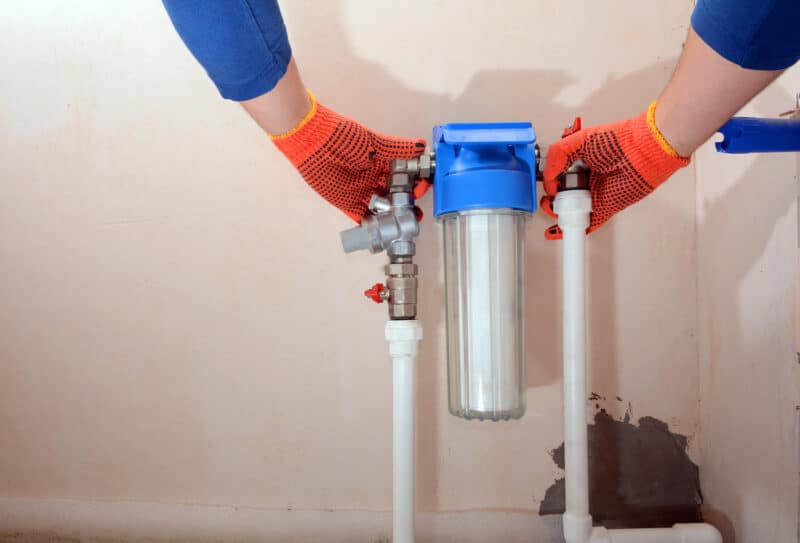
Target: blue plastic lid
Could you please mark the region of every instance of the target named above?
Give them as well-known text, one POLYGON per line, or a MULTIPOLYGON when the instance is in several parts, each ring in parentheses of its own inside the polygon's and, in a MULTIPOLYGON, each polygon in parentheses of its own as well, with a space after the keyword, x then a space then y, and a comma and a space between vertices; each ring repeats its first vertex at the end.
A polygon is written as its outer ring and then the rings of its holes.
POLYGON ((530 123, 452 123, 433 127, 433 141, 436 164, 433 187, 434 195, 434 213, 436 217, 448 213, 473 209, 488 209, 509 208, 533 212, 537 204, 535 184, 536 161, 534 152, 535 132, 530 123))

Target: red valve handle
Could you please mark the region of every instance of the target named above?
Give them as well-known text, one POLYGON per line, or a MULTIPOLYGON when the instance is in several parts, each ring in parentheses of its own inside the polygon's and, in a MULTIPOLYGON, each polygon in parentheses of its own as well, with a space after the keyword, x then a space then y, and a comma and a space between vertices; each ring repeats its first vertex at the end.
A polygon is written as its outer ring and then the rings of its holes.
POLYGON ((577 117, 573 120, 572 124, 565 129, 562 134, 562 138, 565 138, 581 130, 581 117, 577 117))
POLYGON ((419 199, 431 188, 432 184, 429 180, 425 179, 420 179, 417 183, 413 189, 412 193, 415 199, 419 199))
POLYGON ((376 303, 383 303, 384 299, 382 295, 386 288, 382 283, 377 283, 370 288, 364 291, 364 295, 369 298, 376 303))

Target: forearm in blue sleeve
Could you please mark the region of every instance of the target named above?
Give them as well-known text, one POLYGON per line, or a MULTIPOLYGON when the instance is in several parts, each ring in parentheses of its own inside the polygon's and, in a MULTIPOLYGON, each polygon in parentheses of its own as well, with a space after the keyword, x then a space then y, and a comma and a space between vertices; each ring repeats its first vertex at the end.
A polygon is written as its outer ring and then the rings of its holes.
POLYGON ((744 68, 766 70, 779 70, 789 67, 800 59, 800 0, 698 0, 691 18, 692 26, 701 39, 723 57, 744 68))
POLYGON ((277 0, 162 0, 176 30, 190 51, 204 68, 224 98, 240 101, 254 98, 271 90, 284 75, 291 58, 291 51, 286 31, 277 0))

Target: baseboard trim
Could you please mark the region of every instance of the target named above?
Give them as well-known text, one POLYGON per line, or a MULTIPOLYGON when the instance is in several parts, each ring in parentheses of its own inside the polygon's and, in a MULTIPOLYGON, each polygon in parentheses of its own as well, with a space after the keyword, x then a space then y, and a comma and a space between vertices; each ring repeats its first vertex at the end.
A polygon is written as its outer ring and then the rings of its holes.
MULTIPOLYGON (((216 542, 347 543, 389 543, 391 531, 391 512, 345 511, 268 510, 243 507, 73 500, 61 499, 31 499, 0 497, 0 540, 18 543, 54 543, 146 541, 150 543, 161 541, 196 543, 216 542)), ((508 543, 547 543, 561 541, 561 527, 559 516, 541 517, 533 513, 475 512, 419 513, 416 524, 418 543, 482 543, 489 541, 508 543)))

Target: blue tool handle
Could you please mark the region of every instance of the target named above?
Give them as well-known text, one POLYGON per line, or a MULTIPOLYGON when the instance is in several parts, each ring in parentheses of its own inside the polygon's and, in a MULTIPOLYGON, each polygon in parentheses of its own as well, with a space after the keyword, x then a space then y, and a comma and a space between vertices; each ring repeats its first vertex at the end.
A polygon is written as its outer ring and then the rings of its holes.
POLYGON ((724 136, 723 140, 715 143, 717 152, 736 154, 762 152, 793 152, 800 151, 800 119, 767 119, 747 117, 734 117, 718 130, 724 136))

